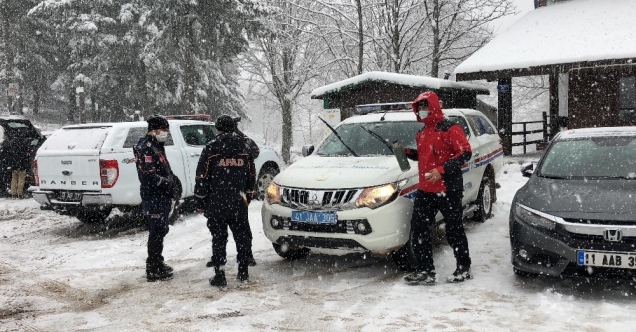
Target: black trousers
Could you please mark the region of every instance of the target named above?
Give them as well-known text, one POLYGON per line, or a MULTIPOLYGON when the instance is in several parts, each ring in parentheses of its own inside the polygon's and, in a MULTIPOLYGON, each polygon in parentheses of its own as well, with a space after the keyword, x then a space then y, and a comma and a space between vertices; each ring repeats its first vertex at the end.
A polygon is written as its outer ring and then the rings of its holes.
POLYGON ((212 236, 212 261, 215 267, 224 266, 227 261, 227 254, 226 250, 228 237, 228 226, 232 233, 236 244, 237 254, 237 260, 239 264, 247 264, 252 255, 252 236, 247 215, 243 216, 242 214, 235 218, 226 219, 220 218, 208 218, 207 226, 212 236))
POLYGON ((161 197, 142 201, 142 206, 147 223, 149 232, 148 241, 148 248, 147 268, 152 269, 156 269, 163 264, 164 258, 162 255, 164 237, 169 233, 169 226, 168 219, 171 207, 171 197, 161 197))
POLYGON ((461 203, 463 192, 435 193, 429 193, 418 190, 415 200, 411 222, 411 237, 412 245, 415 256, 414 268, 418 271, 425 271, 430 272, 435 270, 433 260, 431 226, 435 224, 435 217, 439 210, 443 216, 446 226, 446 237, 452 249, 457 262, 457 266, 470 267, 471 261, 469 254, 468 243, 464 228, 462 223, 463 211, 461 203))

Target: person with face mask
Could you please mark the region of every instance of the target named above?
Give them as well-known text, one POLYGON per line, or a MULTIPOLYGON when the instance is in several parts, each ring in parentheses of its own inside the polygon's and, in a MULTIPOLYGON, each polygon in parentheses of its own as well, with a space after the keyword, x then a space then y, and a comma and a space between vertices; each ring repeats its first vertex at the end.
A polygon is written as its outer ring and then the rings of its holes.
POLYGON ((146 276, 148 282, 172 279, 173 275, 173 269, 164 263, 163 250, 163 241, 169 230, 169 224, 168 219, 175 191, 180 184, 173 172, 166 157, 164 145, 169 136, 169 122, 161 116, 153 116, 148 119, 148 132, 133 148, 136 159, 137 172, 140 183, 140 190, 143 212, 148 225, 149 234, 147 246, 148 250, 148 256, 146 262, 146 276))
POLYGON ((416 135, 416 149, 404 149, 407 157, 418 162, 419 182, 412 214, 410 239, 415 257, 413 273, 406 276, 405 281, 410 284, 433 284, 437 281, 433 260, 431 226, 434 225, 437 212, 441 210, 446 226, 446 236, 455 256, 457 264, 456 270, 446 281, 451 282, 461 282, 471 278, 470 270, 471 260, 469 254, 467 238, 462 223, 462 212, 463 182, 461 166, 470 160, 472 153, 470 145, 460 125, 444 118, 437 95, 432 92, 424 92, 415 99, 412 106, 418 122, 424 123, 424 127, 416 135))

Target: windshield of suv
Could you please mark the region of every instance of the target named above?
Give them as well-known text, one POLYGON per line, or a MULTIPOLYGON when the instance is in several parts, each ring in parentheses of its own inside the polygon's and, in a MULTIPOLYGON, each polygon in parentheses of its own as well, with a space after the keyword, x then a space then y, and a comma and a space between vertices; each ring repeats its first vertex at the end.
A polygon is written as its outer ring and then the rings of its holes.
MULTIPOLYGON (((423 126, 423 124, 413 121, 395 122, 397 121, 383 121, 385 122, 361 123, 354 123, 341 125, 335 129, 342 139, 354 152, 360 156, 387 155, 391 155, 394 153, 388 147, 370 134, 361 128, 361 126, 379 135, 385 139, 391 144, 397 139, 404 147, 415 148, 415 135, 423 126)), ((318 149, 317 154, 322 156, 345 155, 352 155, 349 151, 336 136, 335 134, 331 133, 318 149)))
POLYGON ((557 141, 547 153, 540 167, 539 176, 551 178, 590 179, 636 179, 636 137, 626 136, 614 136, 612 137, 594 137, 557 141))

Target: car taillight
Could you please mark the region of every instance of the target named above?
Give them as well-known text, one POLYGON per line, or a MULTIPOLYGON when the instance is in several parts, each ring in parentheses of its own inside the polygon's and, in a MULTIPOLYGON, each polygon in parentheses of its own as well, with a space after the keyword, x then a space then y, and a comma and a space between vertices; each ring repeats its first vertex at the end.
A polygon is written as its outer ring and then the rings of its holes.
POLYGON ((100 159, 99 163, 100 167, 101 187, 104 188, 112 188, 117 181, 119 173, 118 163, 117 160, 109 159, 100 159))
POLYGON ((33 172, 35 181, 35 185, 38 186, 39 186, 39 180, 38 169, 38 165, 37 160, 34 160, 33 163, 33 172))

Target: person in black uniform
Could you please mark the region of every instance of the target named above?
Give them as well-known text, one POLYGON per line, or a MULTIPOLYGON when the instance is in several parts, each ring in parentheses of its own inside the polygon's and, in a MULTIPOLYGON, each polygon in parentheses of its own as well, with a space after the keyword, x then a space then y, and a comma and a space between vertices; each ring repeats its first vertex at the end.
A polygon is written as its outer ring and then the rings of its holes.
POLYGON ((235 122, 230 116, 222 115, 217 120, 215 124, 218 134, 216 138, 208 143, 203 151, 198 164, 196 174, 195 195, 197 202, 197 211, 204 211, 204 215, 208 219, 207 226, 212 235, 212 265, 215 270, 215 276, 208 281, 213 286, 223 286, 227 284, 225 276, 226 252, 228 233, 228 225, 232 232, 237 246, 238 275, 237 279, 242 282, 249 281, 248 267, 252 256, 251 247, 252 236, 249 228, 244 219, 247 214, 247 209, 252 198, 255 181, 255 170, 254 161, 246 150, 243 140, 233 133, 235 129, 235 122))
POLYGON ((148 118, 148 132, 133 148, 136 159, 137 171, 140 183, 140 191, 142 202, 142 207, 148 226, 149 231, 148 244, 148 256, 146 262, 146 274, 148 282, 172 279, 173 275, 173 269, 164 263, 164 259, 162 255, 164 238, 169 231, 168 219, 175 190, 178 182, 172 171, 166 156, 164 146, 169 134, 169 124, 167 120, 159 115, 148 118))

